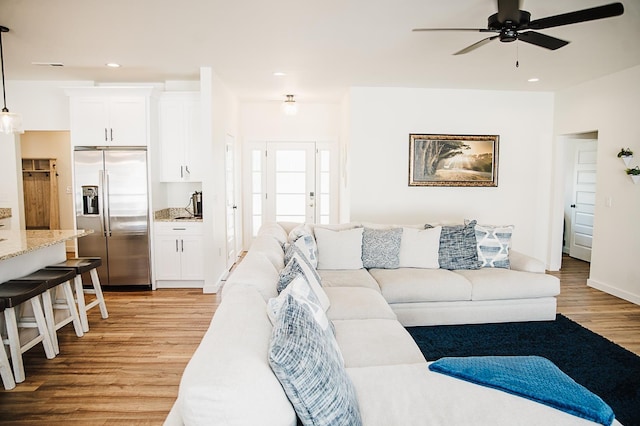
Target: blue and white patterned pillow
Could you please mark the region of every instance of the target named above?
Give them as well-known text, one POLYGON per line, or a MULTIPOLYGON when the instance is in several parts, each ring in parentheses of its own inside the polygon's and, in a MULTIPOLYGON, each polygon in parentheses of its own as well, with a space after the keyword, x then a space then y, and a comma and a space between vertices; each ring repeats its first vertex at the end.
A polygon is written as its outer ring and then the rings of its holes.
POLYGON ((296 239, 293 245, 299 248, 301 252, 308 260, 310 264, 314 269, 317 268, 318 260, 318 251, 316 242, 314 237, 310 234, 305 234, 296 239))
POLYGON ((362 257, 363 267, 368 269, 372 268, 389 269, 395 269, 399 267, 399 255, 403 230, 402 228, 386 229, 374 229, 365 227, 363 232, 362 257))
POLYGON ((307 259, 303 256, 295 252, 285 267, 280 273, 279 279, 277 285, 277 290, 279 294, 299 275, 303 276, 309 284, 317 296, 323 309, 327 311, 330 306, 330 301, 322 287, 321 279, 316 270, 309 265, 307 259))
POLYGON ((478 259, 481 263, 481 267, 486 268, 503 268, 510 269, 509 254, 511 239, 514 228, 512 225, 505 226, 475 225, 475 234, 477 242, 478 259))
POLYGON ((293 259, 290 259, 283 269, 280 272, 278 281, 277 286, 277 292, 280 293, 291 283, 296 276, 304 274, 298 261, 293 259))
POLYGON ((330 341, 335 338, 329 330, 322 330, 314 319, 308 307, 289 295, 284 302, 274 325, 269 350, 269 362, 274 373, 280 382, 303 425, 326 426, 360 426, 362 422, 354 387, 343 366, 335 345, 330 341))
POLYGON ((478 252, 476 240, 475 229, 476 221, 474 220, 463 225, 447 226, 443 226, 441 231, 438 262, 441 268, 450 270, 463 269, 479 269, 478 252))

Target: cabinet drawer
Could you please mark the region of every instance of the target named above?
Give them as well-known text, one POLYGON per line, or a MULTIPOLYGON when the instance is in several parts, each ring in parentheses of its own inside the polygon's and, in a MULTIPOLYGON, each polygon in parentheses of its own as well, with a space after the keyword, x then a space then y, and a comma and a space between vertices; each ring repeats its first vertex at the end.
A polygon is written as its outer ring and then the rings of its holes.
POLYGON ((203 235, 203 224, 200 222, 155 222, 155 234, 160 235, 172 235, 176 236, 183 235, 203 235))

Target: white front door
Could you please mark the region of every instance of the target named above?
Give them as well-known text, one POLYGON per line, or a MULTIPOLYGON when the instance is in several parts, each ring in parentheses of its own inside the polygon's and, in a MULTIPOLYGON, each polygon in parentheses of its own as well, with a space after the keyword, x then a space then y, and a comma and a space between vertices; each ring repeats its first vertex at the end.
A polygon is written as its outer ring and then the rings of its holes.
POLYGON ((265 199, 266 209, 265 220, 270 221, 282 221, 315 223, 316 188, 315 175, 315 143, 269 143, 267 147, 266 164, 266 195, 265 199))
POLYGON ((337 200, 338 186, 337 159, 332 144, 326 144, 310 142, 268 142, 266 143, 250 143, 246 152, 245 163, 245 182, 250 182, 251 191, 245 190, 246 221, 247 227, 244 231, 244 235, 249 240, 254 237, 262 224, 267 222, 284 221, 303 223, 329 223, 336 220, 338 215, 337 200))
POLYGON ((596 195, 597 140, 578 140, 576 144, 573 177, 573 189, 569 230, 569 256, 590 262, 592 245, 596 195))

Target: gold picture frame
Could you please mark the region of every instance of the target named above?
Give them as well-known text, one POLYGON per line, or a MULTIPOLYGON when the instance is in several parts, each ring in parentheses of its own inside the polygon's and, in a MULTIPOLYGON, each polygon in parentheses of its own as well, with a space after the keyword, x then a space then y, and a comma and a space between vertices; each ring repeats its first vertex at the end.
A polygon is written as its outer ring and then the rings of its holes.
POLYGON ((427 134, 409 134, 409 186, 452 186, 475 187, 498 187, 498 169, 499 135, 449 135, 427 134))

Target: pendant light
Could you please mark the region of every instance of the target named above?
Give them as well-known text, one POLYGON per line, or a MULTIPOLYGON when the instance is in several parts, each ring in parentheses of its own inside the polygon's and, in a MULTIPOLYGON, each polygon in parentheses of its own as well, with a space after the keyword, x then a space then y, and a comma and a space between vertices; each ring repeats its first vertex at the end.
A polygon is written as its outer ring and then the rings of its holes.
POLYGON ((4 69, 4 63, 2 43, 2 33, 8 32, 9 28, 0 25, 0 62, 2 77, 3 101, 3 107, 0 116, 0 130, 4 133, 23 133, 21 119, 20 115, 14 113, 10 113, 6 105, 6 93, 4 69))
POLYGON ((294 99, 294 95, 290 94, 285 96, 287 97, 286 98, 283 104, 283 110, 286 115, 296 115, 297 113, 297 107, 296 102, 294 99))

